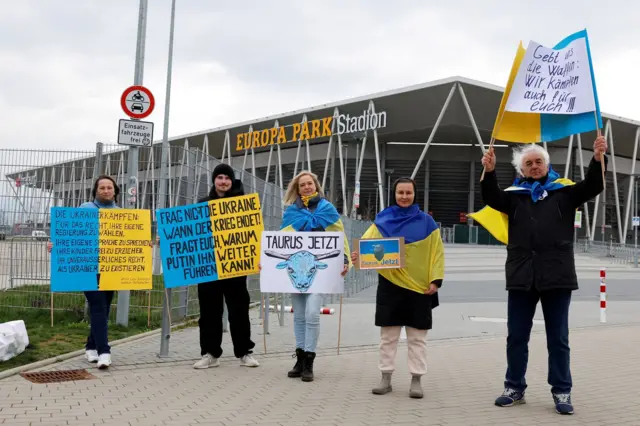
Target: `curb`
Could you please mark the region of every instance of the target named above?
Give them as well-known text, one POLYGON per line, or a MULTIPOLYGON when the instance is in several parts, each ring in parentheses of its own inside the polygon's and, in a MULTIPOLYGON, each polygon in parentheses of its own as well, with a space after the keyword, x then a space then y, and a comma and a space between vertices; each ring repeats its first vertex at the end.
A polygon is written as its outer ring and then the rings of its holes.
MULTIPOLYGON (((71 352, 14 368, 0 373, 0 380, 4 379, 23 372, 43 367, 70 359, 84 354, 86 350, 83 349, 71 352)), ((131 336, 111 342, 109 342, 110 346, 117 346, 156 335, 161 334, 161 327, 147 332, 131 336)), ((188 322, 184 322, 172 325, 172 331, 175 331, 175 329, 180 328, 190 323, 188 322)))

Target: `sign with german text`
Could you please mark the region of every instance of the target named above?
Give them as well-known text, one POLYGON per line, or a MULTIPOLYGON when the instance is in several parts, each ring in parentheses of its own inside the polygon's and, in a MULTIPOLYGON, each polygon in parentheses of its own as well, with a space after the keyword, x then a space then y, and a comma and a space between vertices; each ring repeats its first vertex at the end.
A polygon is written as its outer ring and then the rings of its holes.
POLYGON ((250 275, 258 272, 261 233, 264 228, 259 199, 257 194, 227 198, 206 202, 157 210, 161 255, 165 285, 168 288, 192 285, 233 277, 250 275))
POLYGON ((505 110, 511 112, 557 114, 578 114, 596 111, 592 74, 586 39, 584 37, 575 39, 562 49, 547 48, 533 41, 529 43, 524 57, 518 70, 505 110))
POLYGON ((145 147, 151 145, 153 140, 154 123, 144 121, 119 119, 119 126, 117 143, 121 145, 145 147))
POLYGON ((359 269, 395 269, 404 267, 405 255, 404 237, 397 238, 363 239, 356 240, 356 245, 359 254, 356 266, 359 269))
POLYGON ((152 259, 150 211, 129 209, 101 209, 53 207, 51 211, 52 222, 51 227, 52 250, 51 257, 51 292, 59 292, 126 290, 148 290, 152 288, 152 259))
POLYGON ((344 234, 340 232, 299 232, 265 231, 262 235, 262 252, 261 257, 260 288, 263 293, 301 293, 340 294, 344 292, 344 279, 341 275, 345 264, 344 251, 344 234))

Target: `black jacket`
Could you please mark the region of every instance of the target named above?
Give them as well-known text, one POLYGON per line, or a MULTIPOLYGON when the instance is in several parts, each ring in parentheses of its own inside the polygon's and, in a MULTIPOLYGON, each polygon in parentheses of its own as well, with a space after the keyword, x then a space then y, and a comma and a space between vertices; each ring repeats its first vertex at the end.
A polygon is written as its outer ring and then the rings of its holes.
MULTIPOLYGON (((508 215, 509 224, 506 267, 506 290, 529 290, 533 287, 540 291, 555 289, 577 289, 578 285, 576 273, 573 246, 575 210, 604 190, 603 185, 601 163, 592 159, 584 180, 574 185, 550 192, 545 198, 534 203, 529 194, 500 191, 495 172, 486 173, 481 185, 481 191, 484 202, 492 208, 508 215)), ((605 156, 605 170, 607 160, 605 156)))
MULTIPOLYGON (((209 195, 198 200, 198 203, 211 201, 222 198, 227 198, 241 196, 245 195, 244 188, 241 180, 234 180, 230 189, 225 193, 224 197, 219 197, 215 190, 215 186, 212 186, 209 195)), ((247 276, 240 276, 236 277, 224 279, 225 282, 232 282, 236 283, 240 285, 246 285, 247 276)))

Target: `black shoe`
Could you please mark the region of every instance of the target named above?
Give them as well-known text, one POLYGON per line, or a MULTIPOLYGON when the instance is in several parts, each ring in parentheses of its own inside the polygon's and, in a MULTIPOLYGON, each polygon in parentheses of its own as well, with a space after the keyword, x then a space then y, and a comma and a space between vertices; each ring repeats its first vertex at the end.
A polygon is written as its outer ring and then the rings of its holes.
POLYGON ((297 378, 302 376, 305 354, 304 350, 297 348, 295 353, 292 357, 297 358, 296 364, 294 365, 293 369, 288 372, 288 377, 293 378, 297 378))
POLYGON ((317 355, 313 352, 305 352, 305 356, 304 360, 302 376, 302 381, 306 382, 310 382, 314 380, 313 367, 314 360, 317 355))

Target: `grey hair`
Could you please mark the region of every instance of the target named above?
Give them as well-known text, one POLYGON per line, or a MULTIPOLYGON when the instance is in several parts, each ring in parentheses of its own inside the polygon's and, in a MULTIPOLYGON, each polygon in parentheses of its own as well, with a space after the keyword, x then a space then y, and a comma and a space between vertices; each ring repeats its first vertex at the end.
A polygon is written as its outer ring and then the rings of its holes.
POLYGON ((523 176, 522 168, 523 164, 523 160, 526 155, 533 152, 540 154, 542 156, 546 166, 550 166, 550 158, 549 154, 542 146, 535 144, 528 144, 521 148, 513 150, 512 164, 520 176, 523 176))

